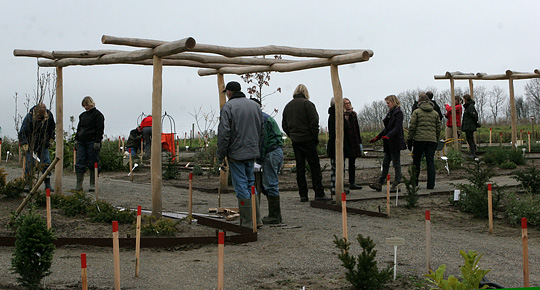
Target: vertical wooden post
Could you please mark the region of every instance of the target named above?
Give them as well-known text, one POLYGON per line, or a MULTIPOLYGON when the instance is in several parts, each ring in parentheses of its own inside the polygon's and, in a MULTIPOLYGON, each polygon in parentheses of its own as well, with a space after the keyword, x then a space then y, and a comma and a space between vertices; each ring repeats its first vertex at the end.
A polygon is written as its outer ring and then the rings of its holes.
POLYGON ((132 171, 133 169, 132 154, 131 152, 132 150, 130 147, 128 150, 129 155, 129 159, 130 175, 131 180, 133 183, 133 176, 132 171))
POLYGON ((511 76, 509 79, 510 105, 511 113, 511 123, 512 141, 512 145, 514 149, 517 148, 517 119, 516 108, 515 104, 514 91, 513 79, 511 76))
POLYGON ((218 275, 217 290, 223 290, 224 284, 224 237, 225 233, 221 230, 218 234, 218 275))
POLYGON ((141 228, 141 206, 138 206, 137 209, 136 230, 136 238, 135 259, 135 277, 138 277, 139 275, 140 253, 140 248, 141 228))
POLYGON ((191 171, 189 174, 189 191, 188 208, 188 214, 189 222, 190 224, 193 218, 192 215, 192 197, 193 179, 193 174, 191 171))
MULTIPOLYGON (((219 100, 220 112, 227 100, 226 99, 226 94, 222 91, 226 89, 225 88, 224 78, 223 74, 219 73, 217 75, 217 80, 218 92, 219 100)), ((220 170, 220 182, 219 189, 220 193, 225 191, 228 187, 228 166, 224 166, 226 170, 220 170)), ((226 160, 224 160, 225 162, 226 164, 226 160)))
POLYGON ((524 283, 524 287, 529 287, 529 272, 528 251, 528 241, 527 224, 527 220, 526 218, 522 218, 522 238, 523 260, 523 269, 524 283))
POLYGON ((344 112, 343 98, 342 89, 339 77, 338 66, 333 64, 330 66, 331 72, 331 79, 334 97, 336 118, 335 119, 335 129, 336 135, 335 144, 336 178, 335 182, 336 202, 338 203, 341 201, 338 194, 344 192, 344 187, 343 183, 344 175, 344 165, 343 142, 344 131, 343 130, 344 126, 343 122, 344 118, 343 114, 344 112))
POLYGON ((488 186, 488 211, 489 229, 489 234, 493 234, 493 217, 492 198, 492 184, 490 183, 486 186, 488 186))
POLYGON ((152 215, 159 219, 162 215, 162 171, 161 148, 161 126, 161 122, 159 122, 159 118, 162 114, 162 58, 155 55, 153 57, 153 81, 152 104, 152 116, 159 116, 156 121, 152 123, 152 140, 153 140, 151 148, 151 176, 152 198, 152 215))
POLYGON ((51 227, 51 203, 50 192, 50 188, 47 188, 46 191, 46 213, 47 229, 50 229, 51 227))
POLYGON ((489 133, 489 141, 490 139, 489 144, 491 148, 492 145, 492 129, 490 126, 489 133))
POLYGON ((387 191, 386 208, 387 208, 386 211, 388 217, 390 217, 390 184, 390 174, 387 174, 387 185, 386 187, 387 191))
POLYGON ((528 144, 529 154, 531 151, 531 135, 529 131, 528 133, 528 144))
POLYGON ((256 206, 256 195, 255 186, 252 186, 251 189, 251 205, 252 221, 253 233, 256 233, 257 231, 257 225, 256 206))
POLYGON ((55 152, 56 150, 55 156, 59 157, 60 161, 56 164, 55 171, 55 191, 58 195, 62 193, 62 186, 64 150, 63 133, 63 80, 63 72, 62 67, 56 67, 56 108, 56 135, 55 139, 56 147, 55 152))
POLYGON ((73 173, 76 173, 76 159, 77 151, 75 146, 74 145, 73 156, 73 173))
POLYGON ((121 149, 122 153, 125 153, 125 137, 122 137, 122 142, 121 140, 122 147, 122 151, 121 149))
POLYGON ((456 110, 455 94, 454 83, 454 79, 450 78, 451 97, 452 107, 452 113, 451 111, 452 119, 452 134, 454 142, 454 148, 457 152, 459 149, 459 145, 457 129, 456 110))
POLYGON ((81 268, 82 290, 88 290, 87 273, 87 272, 86 254, 82 253, 81 256, 81 268))
POLYGON ((346 243, 348 239, 348 233, 347 216, 346 197, 346 193, 342 193, 341 196, 342 214, 343 237, 346 243))
POLYGON ((113 232, 113 252, 114 272, 115 290, 121 290, 120 279, 120 267, 119 246, 119 240, 118 225, 118 221, 114 221, 112 222, 113 232))
POLYGON ((431 269, 431 265, 430 248, 431 231, 430 218, 430 212, 431 211, 427 210, 425 212, 425 217, 426 237, 426 262, 428 271, 426 272, 430 273, 431 269))
POLYGON ((98 162, 95 162, 94 165, 95 184, 95 195, 97 201, 98 199, 98 187, 99 189, 98 184, 98 162))

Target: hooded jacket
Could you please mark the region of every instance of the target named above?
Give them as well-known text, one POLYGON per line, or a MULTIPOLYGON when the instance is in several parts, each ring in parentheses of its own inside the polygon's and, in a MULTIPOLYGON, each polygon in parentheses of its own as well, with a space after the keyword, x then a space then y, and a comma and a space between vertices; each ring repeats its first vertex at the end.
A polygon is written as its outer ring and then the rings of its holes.
POLYGON ((318 143, 319 125, 319 117, 315 105, 302 94, 293 95, 293 99, 284 108, 282 120, 282 127, 284 131, 289 137, 293 143, 299 143, 313 141, 318 143))
POLYGON ((419 108, 414 111, 411 117, 409 125, 409 132, 407 140, 411 141, 432 142, 438 142, 441 130, 439 114, 433 109, 433 104, 429 101, 419 102, 419 108))
POLYGON ((39 120, 37 116, 36 106, 33 106, 25 117, 21 126, 19 133, 19 140, 22 145, 28 144, 30 149, 35 152, 40 152, 44 149, 50 148, 49 147, 50 140, 55 138, 55 122, 52 113, 47 109, 43 119, 39 120))
POLYGON ((462 129, 463 132, 472 132, 477 131, 477 127, 476 125, 478 121, 478 114, 475 108, 475 102, 476 101, 472 100, 462 105, 465 109, 463 114, 462 129))
POLYGON ((384 152, 394 153, 398 153, 402 150, 406 149, 406 145, 404 137, 403 128, 403 113, 400 107, 395 107, 388 112, 386 116, 383 120, 384 128, 377 136, 380 140, 384 136, 388 136, 389 140, 383 139, 383 144, 384 152))
POLYGON ((225 104, 220 113, 220 120, 218 128, 218 141, 217 156, 220 161, 227 157, 237 161, 256 159, 260 154, 260 149, 264 136, 262 111, 257 103, 247 99, 244 93, 240 92, 235 92, 225 104))

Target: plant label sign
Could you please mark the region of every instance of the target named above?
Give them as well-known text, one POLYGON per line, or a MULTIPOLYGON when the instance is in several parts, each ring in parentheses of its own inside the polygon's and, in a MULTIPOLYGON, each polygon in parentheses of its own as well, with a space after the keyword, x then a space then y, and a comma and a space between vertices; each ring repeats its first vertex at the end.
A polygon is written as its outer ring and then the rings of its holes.
POLYGON ((454 190, 454 201, 459 201, 460 194, 460 190, 454 190))
POLYGON ((386 238, 386 244, 396 246, 400 246, 405 244, 404 238, 386 238))

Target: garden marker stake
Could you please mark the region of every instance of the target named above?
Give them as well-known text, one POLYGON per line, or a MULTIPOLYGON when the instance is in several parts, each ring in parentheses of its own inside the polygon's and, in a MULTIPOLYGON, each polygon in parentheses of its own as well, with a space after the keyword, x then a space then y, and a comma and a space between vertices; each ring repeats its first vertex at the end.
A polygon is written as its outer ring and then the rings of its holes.
POLYGON ((20 165, 22 164, 21 161, 21 147, 20 142, 18 146, 19 152, 18 150, 19 154, 18 157, 18 161, 20 165))
POLYGON ((87 254, 83 253, 81 255, 81 272, 82 286, 82 290, 88 290, 87 275, 87 270, 86 255, 87 254))
POLYGON ((47 229, 50 229, 51 227, 51 207, 50 192, 50 188, 47 188, 46 191, 46 213, 47 225, 47 229))
POLYGON ((141 164, 143 164, 143 160, 144 152, 143 153, 144 147, 143 138, 141 138, 141 142, 140 151, 141 164))
POLYGON ((136 243, 135 256, 136 254, 135 260, 136 264, 135 265, 135 277, 139 277, 139 272, 140 252, 140 247, 141 227, 141 206, 138 206, 137 209, 136 230, 136 243))
POLYGON ((224 233, 225 232, 221 231, 218 234, 218 275, 217 290, 223 290, 224 284, 224 233))
POLYGON ((118 225, 118 221, 114 221, 112 222, 113 234, 113 248, 114 270, 115 290, 119 290, 121 289, 120 284, 120 267, 119 246, 119 240, 118 225))
POLYGON ((490 146, 491 148, 492 144, 492 129, 490 126, 489 133, 489 139, 490 141, 489 140, 490 146))
POLYGON ((25 175, 26 163, 26 154, 24 154, 24 156, 22 158, 22 179, 25 179, 25 175))
POLYGON ((529 154, 531 151, 531 136, 529 131, 528 133, 528 144, 529 154))
POLYGON ((404 245, 405 242, 403 238, 387 238, 386 240, 386 244, 395 246, 394 247, 394 268, 393 272, 394 274, 393 278, 394 282, 396 280, 397 272, 397 247, 403 245, 404 245))
POLYGON ((184 143, 184 148, 186 146, 187 132, 185 132, 184 143))
POLYGON ((488 189, 488 209, 489 227, 489 234, 493 234, 493 218, 492 199, 492 184, 490 183, 487 185, 488 189))
POLYGON ((528 241, 527 224, 527 220, 526 218, 522 218, 522 238, 523 258, 523 269, 524 283, 524 287, 529 287, 529 272, 528 251, 528 241))
POLYGON ((129 150, 129 160, 130 174, 131 182, 133 182, 133 174, 132 176, 133 169, 132 156, 131 152, 132 150, 131 148, 127 149, 129 150))
POLYGON ((427 272, 430 273, 431 269, 431 265, 430 248, 431 231, 430 216, 430 212, 431 211, 427 210, 425 212, 425 216, 426 236, 426 262, 428 270, 427 272))
POLYGON ((387 212, 388 217, 390 217, 390 174, 387 174, 387 198, 386 202, 387 212))
POLYGON ((346 197, 346 193, 342 193, 341 197, 342 213, 342 218, 343 236, 343 237, 346 243, 348 239, 348 235, 347 216, 346 197))
POLYGON ((125 139, 126 138, 122 137, 122 147, 120 148, 123 150, 121 150, 123 154, 125 151, 125 142, 124 144, 125 139))
POLYGON ((122 149, 121 146, 121 138, 119 135, 118 142, 118 149, 120 153, 122 149))
POLYGON ((75 167, 76 163, 76 159, 77 151, 75 147, 74 146, 73 153, 73 171, 75 174, 76 165, 75 167))
POLYGON ((251 205, 252 219, 253 233, 256 233, 257 231, 257 227, 256 208, 256 195, 255 186, 252 186, 251 189, 251 205))
POLYGON ((188 212, 188 213, 189 220, 190 224, 193 218, 192 213, 192 197, 193 179, 193 174, 191 171, 189 174, 189 187, 188 212))
POLYGON ((98 199, 98 162, 95 162, 94 165, 95 182, 95 195, 97 201, 98 199))
POLYGON ((504 133, 500 132, 500 146, 502 146, 502 134, 504 133))

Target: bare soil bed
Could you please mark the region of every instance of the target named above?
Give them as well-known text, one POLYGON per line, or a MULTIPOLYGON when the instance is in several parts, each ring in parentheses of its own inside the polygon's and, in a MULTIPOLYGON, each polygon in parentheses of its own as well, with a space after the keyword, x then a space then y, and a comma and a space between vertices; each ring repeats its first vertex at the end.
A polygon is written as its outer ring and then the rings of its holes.
MULTIPOLYGON (((449 201, 451 194, 427 195, 429 191, 422 187, 419 206, 408 210, 400 198, 397 208, 392 198, 391 218, 386 218, 349 214, 348 223, 352 254, 360 254, 360 248, 355 238, 359 234, 371 237, 376 244, 378 268, 392 265, 395 250, 384 242, 387 237, 400 237, 405 239, 405 245, 398 248, 398 279, 388 284, 386 289, 430 289, 421 275, 427 273, 424 212, 429 209, 432 213, 431 262, 433 270, 442 264, 447 264, 447 274, 459 275, 459 267, 463 262, 458 250, 474 250, 484 254, 480 263, 480 268, 493 270, 488 274, 489 279, 509 287, 523 287, 521 232, 520 226, 510 225, 499 213, 495 219, 495 234, 488 235, 488 221, 476 219, 460 212, 449 201)), ((287 170, 280 176, 282 212, 286 226, 277 227, 265 225, 258 233, 258 242, 225 246, 225 289, 303 289, 352 289, 344 277, 345 271, 337 257, 338 252, 333 243, 334 236, 342 237, 341 213, 310 207, 308 203, 300 203, 295 187, 295 175, 287 170)), ((122 289, 217 289, 217 245, 207 245, 185 249, 142 249, 140 277, 134 278, 134 250, 122 248, 121 255, 122 289)), ((51 275, 45 279, 46 286, 52 289, 80 289, 80 253, 87 253, 88 261, 89 285, 91 289, 112 289, 114 284, 112 249, 82 246, 67 246, 56 249, 51 275)), ((149 168, 142 166, 135 172, 133 184, 126 172, 104 173, 100 175, 100 198, 119 206, 151 208, 151 193, 149 168)), ((347 206, 369 210, 386 210, 385 191, 377 193, 368 188, 367 184, 374 181, 379 171, 377 159, 358 159, 357 179, 365 188, 349 193, 348 198, 382 197, 366 201, 349 202, 347 206)), ((82 218, 68 218, 57 209, 53 213, 53 226, 59 236, 80 237, 111 237, 111 225, 94 223, 82 218)), ((187 212, 187 172, 182 172, 180 180, 164 180, 162 189, 163 211, 187 212)), ((208 208, 217 207, 217 194, 218 176, 195 176, 193 204, 195 213, 208 213, 208 208)), ((536 228, 529 228, 530 281, 532 286, 540 286, 540 233, 536 228)), ((0 252, 0 277, 0 289, 16 289, 16 275, 8 272, 13 247, 1 247, 0 252)), ((452 170, 449 176, 441 165, 437 177, 436 192, 450 192, 452 182, 464 182, 464 169, 452 170)), ((21 200, 0 198, 0 236, 13 235, 11 231, 3 227, 21 200)), ((182 234, 187 236, 215 231, 198 225, 182 227, 182 234)), ((237 201, 233 193, 221 193, 222 206, 237 207, 237 201)), ((74 186, 74 176, 66 171, 63 184, 65 192, 74 186)), ((2 164, 11 178, 21 173, 16 164, 2 164)), ((133 225, 122 225, 119 231, 121 236, 134 235, 133 225)), ((510 171, 497 170, 501 177, 493 179, 499 182, 506 179, 510 171)), ((329 184, 329 169, 322 172, 326 188, 329 184)), ((261 210, 263 215, 267 214, 266 199, 261 199, 261 210)), ((401 161, 406 165, 411 162, 405 154, 401 161)), ((424 171, 421 176, 421 184, 425 187, 424 171)))

